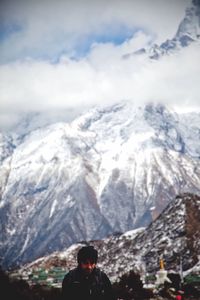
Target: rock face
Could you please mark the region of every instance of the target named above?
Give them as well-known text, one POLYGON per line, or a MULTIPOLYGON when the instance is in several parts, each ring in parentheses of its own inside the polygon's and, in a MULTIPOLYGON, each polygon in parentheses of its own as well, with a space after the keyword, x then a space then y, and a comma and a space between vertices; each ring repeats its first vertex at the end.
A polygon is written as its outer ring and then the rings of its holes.
MULTIPOLYGON (((10 136, 0 134, 0 255, 3 267, 7 268, 36 259, 38 257, 56 250, 61 250, 72 244, 82 240, 101 239, 115 232, 124 232, 142 226, 146 226, 155 219, 171 200, 177 195, 184 192, 200 194, 200 114, 196 113, 178 115, 162 105, 149 104, 137 108, 131 103, 123 102, 103 109, 93 109, 71 123, 57 123, 31 131, 29 124, 32 119, 27 119, 22 130, 10 136)), ((180 45, 180 38, 189 35, 198 45, 199 37, 199 1, 193 1, 177 31, 176 38, 180 45)))
MULTIPOLYGON (((135 231, 127 233, 118 237, 114 237, 107 239, 103 243, 98 246, 100 251, 100 261, 101 265, 110 275, 113 279, 122 275, 130 270, 137 270, 141 273, 146 272, 155 274, 159 269, 159 259, 163 257, 165 269, 180 272, 180 263, 182 262, 183 273, 186 274, 192 271, 196 266, 199 266, 200 241, 200 197, 192 194, 185 194, 176 197, 176 199, 171 201, 168 205, 155 221, 150 224, 147 228, 138 233, 135 231), (106 259, 106 250, 109 255, 106 259)), ((199 274, 199 267, 195 274, 199 274)))
MULTIPOLYGON (((172 200, 160 215, 146 228, 141 228, 127 232, 123 234, 113 235, 102 240, 90 241, 90 244, 95 246, 99 253, 98 265, 107 273, 113 282, 119 279, 120 276, 127 273, 131 270, 138 272, 142 275, 145 273, 156 274, 160 267, 160 257, 164 262, 164 269, 180 273, 181 262, 182 264, 183 274, 186 275, 190 273, 199 274, 200 270, 199 262, 200 244, 200 197, 192 194, 184 194, 178 196, 172 200)), ((77 263, 76 260, 77 252, 85 243, 84 242, 72 246, 62 252, 57 252, 51 255, 39 259, 23 267, 19 272, 28 272, 39 267, 47 270, 54 266, 59 266, 68 269, 75 267, 77 263)))

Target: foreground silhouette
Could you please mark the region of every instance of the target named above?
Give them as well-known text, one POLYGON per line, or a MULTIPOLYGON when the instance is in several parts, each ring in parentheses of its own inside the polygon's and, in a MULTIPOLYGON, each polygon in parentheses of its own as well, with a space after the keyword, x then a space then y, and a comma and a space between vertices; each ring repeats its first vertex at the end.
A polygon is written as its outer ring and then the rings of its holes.
MULTIPOLYGON (((18 280, 12 280, 0 267, 0 294, 4 295, 4 299, 9 300, 19 299, 22 300, 61 300, 61 289, 52 287, 39 285, 39 284, 31 286, 25 281, 20 279, 18 280)), ((127 300, 131 300, 160 299, 158 300, 167 299, 171 299, 169 295, 167 295, 166 290, 161 289, 158 295, 153 294, 152 290, 143 288, 143 284, 141 280, 139 275, 133 271, 128 274, 122 276, 119 281, 113 284, 113 289, 117 300, 118 299, 127 300)), ((183 286, 184 294, 184 300, 200 300, 200 282, 196 284, 186 284, 183 286)), ((171 285, 176 289, 177 281, 177 277, 176 278, 171 285)))

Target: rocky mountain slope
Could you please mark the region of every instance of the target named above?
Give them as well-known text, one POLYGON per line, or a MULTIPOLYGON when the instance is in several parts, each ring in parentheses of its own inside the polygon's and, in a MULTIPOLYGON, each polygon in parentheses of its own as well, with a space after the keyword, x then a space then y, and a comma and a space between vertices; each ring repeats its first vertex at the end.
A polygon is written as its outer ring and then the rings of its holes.
MULTIPOLYGON (((180 273, 180 263, 182 262, 183 272, 184 276, 192 273, 200 275, 199 259, 200 247, 200 197, 192 194, 185 194, 178 196, 172 200, 158 218, 149 225, 146 229, 142 228, 113 236, 100 240, 90 241, 89 244, 93 245, 98 249, 99 255, 98 266, 105 270, 113 282, 119 279, 122 275, 127 273, 131 270, 138 272, 142 275, 146 273, 155 275, 159 268, 159 259, 163 257, 166 270, 180 273)), ((49 256, 43 257, 25 266, 19 270, 19 274, 25 274, 38 268, 42 268, 48 270, 54 266, 65 268, 66 272, 77 265, 76 259, 77 251, 86 243, 82 242, 74 245, 62 252, 57 252, 49 256)))

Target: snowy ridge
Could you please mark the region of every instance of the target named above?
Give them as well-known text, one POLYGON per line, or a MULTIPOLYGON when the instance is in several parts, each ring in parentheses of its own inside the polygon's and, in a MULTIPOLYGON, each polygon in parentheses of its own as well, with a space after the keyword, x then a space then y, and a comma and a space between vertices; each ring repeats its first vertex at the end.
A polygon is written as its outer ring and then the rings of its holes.
POLYGON ((185 16, 181 23, 180 24, 178 29, 173 39, 169 40, 166 41, 159 46, 158 45, 154 45, 148 52, 150 58, 157 59, 162 55, 167 54, 173 53, 175 51, 179 50, 183 47, 189 46, 190 44, 194 42, 199 43, 200 37, 200 4, 198 0, 196 1, 192 1, 192 4, 186 9, 185 16))
POLYGON ((163 210, 173 197, 184 192, 200 193, 200 165, 199 115, 192 116, 180 115, 169 110, 164 106, 151 104, 137 108, 128 102, 121 105, 116 105, 103 110, 93 110, 70 124, 59 123, 31 132, 14 150, 1 166, 3 187, 0 205, 0 213, 2 220, 0 225, 3 233, 0 240, 0 251, 3 263, 6 267, 36 259, 38 257, 63 248, 81 240, 88 240, 103 238, 115 232, 123 232, 148 225, 163 210))
POLYGON ((147 55, 151 59, 158 59, 164 55, 172 54, 196 42, 199 46, 200 40, 200 4, 199 0, 193 0, 186 10, 185 15, 179 26, 177 31, 173 38, 166 41, 159 45, 155 44, 150 47, 146 49, 142 48, 133 53, 131 53, 124 55, 124 58, 127 58, 133 55, 147 55))

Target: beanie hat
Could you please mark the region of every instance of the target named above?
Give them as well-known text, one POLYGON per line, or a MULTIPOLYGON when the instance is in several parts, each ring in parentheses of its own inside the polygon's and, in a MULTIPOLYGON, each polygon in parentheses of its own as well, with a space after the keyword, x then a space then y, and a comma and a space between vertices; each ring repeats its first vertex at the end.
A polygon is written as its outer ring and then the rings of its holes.
POLYGON ((86 246, 82 247, 78 252, 77 257, 78 264, 86 262, 89 260, 89 261, 95 263, 96 265, 98 257, 98 253, 96 249, 95 250, 93 246, 86 246))

